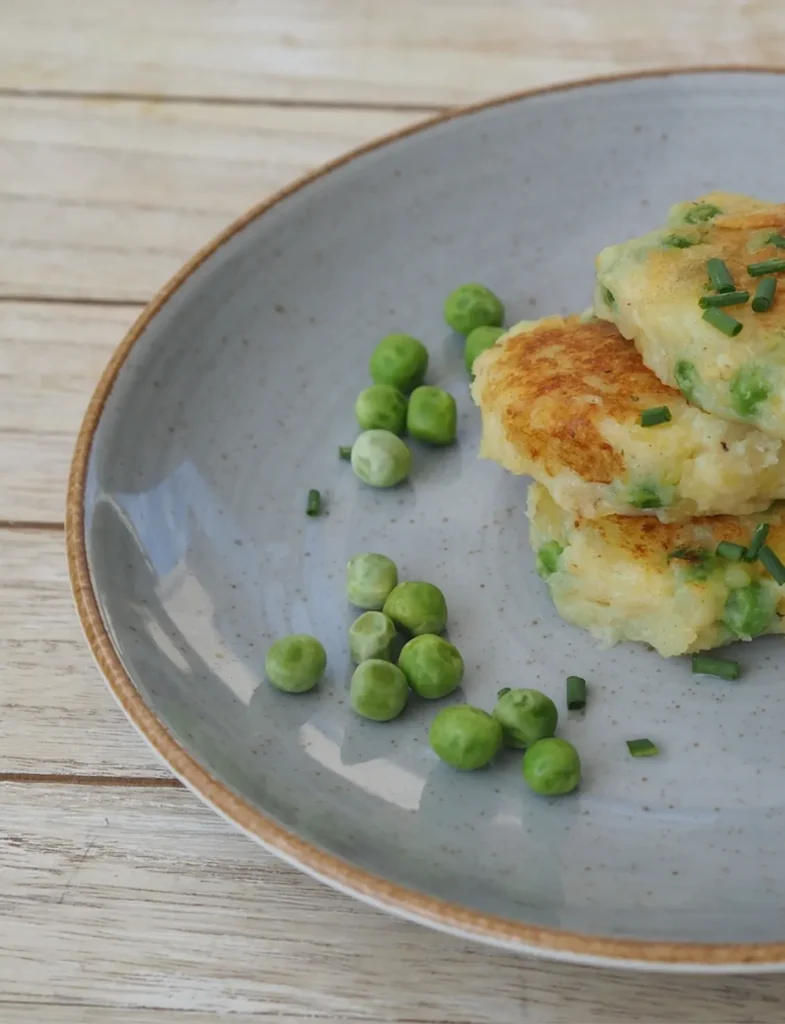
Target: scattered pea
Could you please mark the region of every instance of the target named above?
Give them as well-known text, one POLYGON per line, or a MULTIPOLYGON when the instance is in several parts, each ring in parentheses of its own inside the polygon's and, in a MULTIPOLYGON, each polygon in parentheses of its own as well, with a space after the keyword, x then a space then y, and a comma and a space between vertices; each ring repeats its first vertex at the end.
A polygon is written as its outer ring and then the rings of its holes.
POLYGON ((429 359, 427 350, 420 340, 405 334, 398 333, 388 335, 379 342, 370 358, 369 365, 369 372, 374 383, 389 385, 407 393, 422 383, 426 373, 429 359))
POLYGON ((347 564, 346 577, 346 588, 349 601, 358 608, 369 610, 381 610, 385 601, 398 582, 398 574, 396 564, 385 555, 373 553, 361 553, 352 557, 347 564))
POLYGON ((445 599, 441 591, 434 584, 418 581, 407 581, 397 585, 388 596, 382 610, 398 625, 416 635, 441 633, 445 628, 447 620, 447 608, 445 599))
POLYGON ((478 356, 495 345, 498 340, 506 333, 504 327, 492 326, 479 326, 472 330, 465 339, 464 358, 467 371, 473 376, 473 365, 478 356))
POLYGON ((349 652, 352 660, 356 665, 371 659, 388 661, 392 661, 392 644, 396 636, 395 626, 391 619, 379 611, 366 611, 353 622, 349 630, 349 652))
POLYGON ((398 664, 406 677, 410 686, 419 696, 429 699, 438 699, 451 693, 459 686, 464 674, 464 662, 457 648, 439 636, 430 633, 413 637, 403 648, 399 657, 398 664))
POLYGON ((455 400, 449 393, 433 386, 420 386, 410 396, 406 419, 406 427, 409 434, 419 440, 435 445, 442 446, 451 444, 455 440, 457 425, 457 412, 455 400))
POLYGON ((360 716, 374 721, 383 722, 389 721, 399 716, 406 706, 409 689, 405 676, 398 667, 385 660, 371 659, 359 664, 352 677, 350 685, 350 702, 353 709, 360 716))
POLYGON ((519 688, 510 690, 499 698, 493 713, 502 727, 505 744, 510 747, 527 748, 539 740, 553 736, 558 722, 558 711, 553 701, 546 695, 534 689, 519 688))
POLYGON ((383 429, 399 435, 404 432, 406 423, 407 401, 403 393, 398 389, 390 385, 378 384, 364 389, 357 398, 355 405, 356 418, 362 430, 383 429))
POLYGON ((393 433, 385 430, 374 429, 366 431, 357 438, 352 448, 351 463, 355 474, 365 483, 373 487, 384 488, 393 487, 405 480, 411 470, 411 452, 403 441, 393 433))
POLYGON ((482 326, 501 326, 504 318, 504 308, 500 299, 484 285, 469 283, 460 286, 450 293, 444 304, 444 318, 448 325, 459 334, 468 335, 476 328, 482 326))
POLYGON ((283 692, 298 693, 306 692, 314 688, 322 678, 326 667, 326 653, 322 644, 314 637, 304 634, 294 634, 282 638, 274 642, 268 650, 265 661, 265 670, 270 683, 283 692))
POLYGON ((502 745, 502 728, 495 718, 480 709, 467 705, 456 705, 442 709, 434 718, 429 733, 430 746, 440 759, 453 767, 463 770, 473 770, 484 767, 494 756, 502 745))
POLYGON ((572 791, 578 786, 581 776, 581 768, 579 756, 575 748, 567 741, 561 738, 552 737, 539 740, 527 749, 523 759, 522 769, 525 781, 534 792, 546 796, 564 795, 572 791))

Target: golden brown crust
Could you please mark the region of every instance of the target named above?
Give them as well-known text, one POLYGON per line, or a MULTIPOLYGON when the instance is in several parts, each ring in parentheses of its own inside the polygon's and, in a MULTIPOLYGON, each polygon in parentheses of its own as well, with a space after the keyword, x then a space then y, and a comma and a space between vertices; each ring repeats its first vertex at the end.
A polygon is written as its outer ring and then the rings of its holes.
MULTIPOLYGON (((583 520, 576 516, 573 520, 575 527, 594 530, 612 548, 624 550, 635 560, 653 565, 665 560, 675 551, 714 550, 720 541, 729 541, 745 545, 749 543, 755 525, 760 522, 770 523, 770 530, 766 542, 781 558, 785 557, 785 503, 779 502, 770 509, 753 516, 702 516, 685 523, 663 523, 652 517, 611 516, 595 520, 583 520)), ((690 561, 688 553, 684 561, 690 561)))
MULTIPOLYGON (((651 249, 647 259, 648 277, 647 292, 662 304, 664 296, 673 295, 674 301, 685 292, 698 297, 703 294, 707 281, 707 260, 712 257, 722 259, 730 271, 737 289, 754 293, 760 278, 750 276, 747 270, 749 264, 785 257, 785 250, 768 243, 766 236, 785 232, 785 204, 773 204, 766 206, 750 197, 711 193, 696 200, 696 204, 710 203, 731 208, 705 224, 672 226, 668 231, 697 243, 687 248, 661 246, 651 249)), ((749 304, 734 306, 729 312, 749 327, 772 329, 785 324, 785 302, 778 300, 762 321, 749 304)))
POLYGON ((598 320, 584 321, 578 316, 546 318, 533 327, 508 336, 474 364, 477 374, 476 393, 483 411, 493 411, 500 415, 507 440, 527 458, 541 465, 548 474, 555 475, 567 467, 587 481, 607 484, 624 475, 624 459, 604 438, 598 425, 609 418, 621 422, 635 422, 643 408, 654 405, 672 405, 684 403, 680 393, 662 383, 644 365, 636 349, 620 335, 614 324, 598 320))

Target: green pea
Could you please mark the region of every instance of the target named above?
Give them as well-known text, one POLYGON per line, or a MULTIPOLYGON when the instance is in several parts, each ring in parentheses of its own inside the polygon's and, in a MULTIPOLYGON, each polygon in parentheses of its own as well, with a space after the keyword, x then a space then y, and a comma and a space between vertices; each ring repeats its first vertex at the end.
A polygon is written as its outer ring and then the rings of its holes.
POLYGON ((441 591, 435 586, 426 582, 409 581, 397 584, 384 603, 383 610, 396 624, 416 635, 441 633, 445 628, 447 620, 447 608, 445 599, 441 591))
POLYGON ((357 607, 369 610, 381 610, 385 601, 398 582, 398 574, 396 564, 386 556, 373 553, 362 553, 352 557, 347 564, 346 577, 346 588, 349 601, 357 607))
POLYGON ((370 358, 369 365, 369 373, 374 383, 390 385, 407 393, 420 384, 424 379, 429 360, 427 348, 417 339, 405 334, 396 333, 388 335, 379 342, 370 358))
POLYGON ((721 209, 714 204, 706 203, 694 203, 690 207, 684 214, 682 219, 685 223, 694 224, 704 223, 712 219, 721 213, 721 209))
POLYGON ((391 619, 379 611, 366 611, 353 622, 349 630, 349 649, 352 660, 356 665, 371 659, 392 661, 392 644, 396 636, 395 626, 391 619))
POLYGON ((484 767, 494 756, 502 745, 502 728, 494 718, 483 710, 467 705, 455 705, 444 709, 437 714, 432 723, 429 733, 430 746, 440 759, 453 767, 464 770, 472 770, 484 767))
POLYGON ((385 722, 396 718, 405 708, 408 698, 409 689, 405 676, 398 667, 385 660, 371 659, 359 664, 352 677, 350 685, 350 702, 353 709, 360 716, 374 721, 385 722))
POLYGON ((755 416, 761 404, 770 396, 770 385, 765 368, 749 364, 740 368, 732 378, 729 389, 732 407, 737 414, 745 418, 749 418, 755 416))
POLYGON ((473 376, 473 365, 478 356, 495 345, 495 344, 506 332, 503 327, 491 326, 480 326, 471 331, 466 338, 464 350, 464 359, 467 371, 473 376))
POLYGON ((276 688, 285 692, 296 693, 306 692, 314 688, 322 678, 326 667, 326 653, 322 644, 311 636, 303 634, 294 634, 275 641, 268 650, 265 661, 265 669, 268 679, 276 688))
POLYGON ((542 545, 537 553, 537 572, 543 579, 547 579, 551 574, 557 571, 558 567, 559 559, 564 549, 557 541, 551 540, 542 545))
POLYGON ((386 430, 398 435, 404 433, 406 422, 407 400, 401 391, 390 385, 372 385, 361 392, 355 403, 355 415, 362 430, 379 429, 386 430))
POLYGON ((724 606, 723 621, 737 636, 750 638, 764 633, 771 623, 776 613, 776 601, 770 591, 758 582, 752 582, 748 586, 731 591, 724 606))
POLYGON ((393 433, 385 430, 374 429, 364 432, 355 440, 351 453, 351 463, 354 473, 365 483, 373 487, 386 488, 395 486, 407 478, 411 468, 411 452, 403 441, 393 433))
POLYGON ((421 386, 412 392, 408 405, 406 427, 409 434, 419 440, 435 445, 442 446, 451 444, 455 440, 457 425, 457 412, 455 400, 449 393, 433 386, 421 386))
POLYGON ((674 378, 678 387, 686 399, 690 402, 694 402, 696 389, 700 382, 700 379, 696 367, 690 361, 684 360, 678 360, 675 365, 674 370, 674 378))
POLYGON ((549 697, 537 690, 520 688, 509 690, 499 698, 493 713, 501 725, 506 745, 515 748, 525 748, 544 738, 554 736, 558 721, 558 711, 555 704, 549 697))
POLYGON ((664 504, 662 496, 656 486, 649 484, 641 484, 633 486, 629 489, 627 497, 628 504, 636 508, 642 509, 661 508, 664 504))
POLYGON ((464 662, 457 648, 441 637, 430 634, 416 636, 404 646, 399 657, 398 664, 406 677, 410 686, 419 696, 429 699, 438 699, 451 693, 459 686, 464 674, 464 662))
POLYGON ((460 286, 451 292, 445 301, 443 313, 445 320, 449 326, 459 334, 468 335, 479 326, 501 326, 504 318, 504 308, 500 299, 484 285, 469 283, 460 286))
POLYGON ((567 740, 552 737, 539 740, 527 749, 523 759, 522 769, 525 781, 534 792, 547 796, 554 796, 566 794, 572 791, 578 786, 581 776, 581 768, 579 756, 575 748, 567 740))

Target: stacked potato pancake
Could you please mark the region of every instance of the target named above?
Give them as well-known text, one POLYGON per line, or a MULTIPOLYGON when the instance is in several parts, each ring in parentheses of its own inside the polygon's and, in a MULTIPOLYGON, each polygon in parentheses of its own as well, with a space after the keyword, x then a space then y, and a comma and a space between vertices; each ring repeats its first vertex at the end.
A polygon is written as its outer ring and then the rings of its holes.
POLYGON ((765 286, 773 297, 765 311, 751 307, 760 281, 785 270, 785 209, 741 196, 717 193, 673 207, 666 227, 599 254, 594 316, 551 317, 517 325, 475 362, 472 394, 482 413, 482 454, 512 472, 533 477, 528 506, 533 548, 560 615, 610 645, 620 640, 645 641, 666 657, 701 650, 761 634, 784 632, 785 591, 760 560, 743 556, 757 525, 768 523, 767 559, 785 558, 785 504, 771 504, 785 497, 785 286, 778 302, 775 282, 765 286), (719 261, 731 283, 720 292, 715 271, 719 261), (735 552, 732 559, 717 553, 718 548, 735 552), (723 314, 703 318, 708 307, 723 314), (729 332, 724 316, 737 325, 729 332))

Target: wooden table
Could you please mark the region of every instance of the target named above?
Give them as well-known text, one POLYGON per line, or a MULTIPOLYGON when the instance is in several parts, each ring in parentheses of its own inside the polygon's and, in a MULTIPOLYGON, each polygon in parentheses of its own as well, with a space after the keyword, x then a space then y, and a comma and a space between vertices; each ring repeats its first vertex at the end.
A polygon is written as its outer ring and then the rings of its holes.
POLYGON ((382 915, 323 887, 266 854, 207 810, 170 777, 122 717, 89 657, 72 610, 63 555, 63 498, 72 439, 98 373, 144 301, 193 251, 247 206, 306 170, 361 142, 452 104, 534 84, 649 66, 723 61, 775 64, 785 56, 785 6, 774 0, 268 0, 0 0, 0 833, 0 1022, 194 1024, 232 1013, 240 1019, 414 1022, 767 1022, 785 1021, 785 978, 719 979, 644 976, 537 963, 456 941, 382 915))

